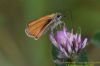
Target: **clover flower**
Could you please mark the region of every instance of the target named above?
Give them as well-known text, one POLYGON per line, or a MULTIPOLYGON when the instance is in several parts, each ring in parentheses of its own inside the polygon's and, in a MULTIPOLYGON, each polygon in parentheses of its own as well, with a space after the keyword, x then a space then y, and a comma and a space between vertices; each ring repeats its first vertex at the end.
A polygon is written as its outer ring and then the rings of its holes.
POLYGON ((70 33, 66 28, 65 25, 62 30, 60 30, 55 33, 51 32, 49 36, 50 38, 50 40, 54 46, 58 48, 59 51, 60 49, 60 51, 65 57, 70 58, 73 53, 77 54, 78 53, 87 45, 87 38, 83 39, 81 38, 81 34, 76 33, 75 35, 72 30, 70 33))

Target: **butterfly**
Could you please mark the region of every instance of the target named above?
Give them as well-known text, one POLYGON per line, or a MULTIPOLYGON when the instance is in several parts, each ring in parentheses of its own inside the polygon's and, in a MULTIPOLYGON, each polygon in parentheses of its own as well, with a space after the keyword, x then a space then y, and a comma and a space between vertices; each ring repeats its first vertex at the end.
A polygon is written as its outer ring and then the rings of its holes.
POLYGON ((25 30, 25 34, 26 33, 28 37, 31 37, 35 39, 36 40, 37 40, 41 37, 43 33, 49 29, 50 30, 52 30, 57 26, 62 23, 60 19, 61 19, 62 16, 61 13, 52 13, 52 14, 44 16, 36 20, 32 20, 27 26, 25 30))

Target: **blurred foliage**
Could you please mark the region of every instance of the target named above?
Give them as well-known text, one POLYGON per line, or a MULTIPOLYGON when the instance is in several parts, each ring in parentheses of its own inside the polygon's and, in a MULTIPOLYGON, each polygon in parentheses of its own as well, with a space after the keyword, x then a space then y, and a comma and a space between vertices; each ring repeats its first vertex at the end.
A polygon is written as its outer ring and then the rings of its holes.
POLYGON ((76 33, 81 34, 81 27, 79 27, 78 26, 77 31, 76 33))
POLYGON ((96 32, 92 38, 92 40, 91 40, 94 46, 100 48, 100 32, 97 32, 97 34, 96 32))
MULTIPOLYGON (((45 15, 46 15, 57 12, 61 12, 63 15, 64 21, 68 27, 69 28, 75 28, 78 26, 80 26, 82 30, 82 35, 84 36, 88 36, 90 39, 96 31, 100 31, 100 0, 0 0, 0 66, 54 66, 53 61, 52 63, 51 47, 50 43, 47 36, 48 36, 47 34, 42 36, 38 41, 33 40, 35 39, 29 38, 27 37, 24 31, 25 27, 26 29, 26 24, 29 23, 30 20, 34 20, 39 18, 45 15), (69 14, 70 12, 71 14, 71 19, 69 20, 65 20, 69 18, 65 16, 68 16, 69 14), (65 13, 68 12, 68 14, 65 13)), ((96 55, 94 54, 96 53, 92 53, 92 54, 89 51, 88 53, 90 56, 91 59, 91 55, 96 55)), ((99 56, 100 56, 99 52, 97 52, 99 56)), ((100 59, 100 57, 96 58, 99 59, 100 59)), ((91 51, 93 48, 92 46, 91 51)))

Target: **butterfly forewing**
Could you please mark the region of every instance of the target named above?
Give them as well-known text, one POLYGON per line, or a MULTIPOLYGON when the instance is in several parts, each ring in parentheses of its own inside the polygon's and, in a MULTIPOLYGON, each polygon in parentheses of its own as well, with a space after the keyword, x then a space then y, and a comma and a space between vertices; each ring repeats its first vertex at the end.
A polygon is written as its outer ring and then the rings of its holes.
POLYGON ((33 21, 30 23, 28 25, 25 31, 29 37, 35 37, 33 38, 37 39, 41 36, 48 25, 49 25, 50 21, 48 20, 53 19, 48 16, 45 16, 35 21, 33 21))

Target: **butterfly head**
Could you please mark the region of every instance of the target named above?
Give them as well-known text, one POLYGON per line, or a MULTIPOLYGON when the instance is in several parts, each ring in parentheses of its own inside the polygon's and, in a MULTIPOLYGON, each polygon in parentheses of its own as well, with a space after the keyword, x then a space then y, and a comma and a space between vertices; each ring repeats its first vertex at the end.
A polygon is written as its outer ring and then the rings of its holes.
POLYGON ((59 19, 63 16, 62 15, 61 13, 54 13, 48 16, 51 18, 54 18, 59 19))

